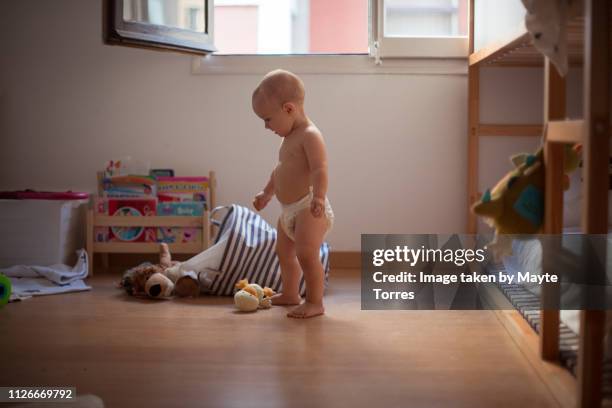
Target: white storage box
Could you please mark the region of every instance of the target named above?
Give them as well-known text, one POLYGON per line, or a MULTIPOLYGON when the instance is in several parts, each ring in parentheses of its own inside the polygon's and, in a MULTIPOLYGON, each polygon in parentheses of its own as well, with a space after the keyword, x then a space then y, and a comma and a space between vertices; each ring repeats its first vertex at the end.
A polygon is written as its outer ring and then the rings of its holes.
MULTIPOLYGON (((61 263, 72 265, 76 262, 75 250, 85 247, 85 234, 87 199, 82 198, 86 194, 70 193, 64 193, 55 197, 74 197, 79 199, 0 199, 0 268, 8 267, 21 264, 28 265, 49 265, 61 263)), ((39 198, 42 193, 36 193, 39 198)))

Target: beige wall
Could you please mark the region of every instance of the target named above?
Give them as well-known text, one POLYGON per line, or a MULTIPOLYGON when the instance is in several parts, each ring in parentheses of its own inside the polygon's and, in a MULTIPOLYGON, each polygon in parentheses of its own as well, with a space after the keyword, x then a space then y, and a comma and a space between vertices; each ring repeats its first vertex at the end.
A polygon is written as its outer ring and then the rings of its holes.
MULTIPOLYGON (((181 175, 198 175, 215 168, 219 179, 219 202, 246 204, 264 184, 274 163, 278 141, 250 111, 250 92, 258 81, 259 75, 191 75, 191 57, 101 44, 101 2, 92 0, 22 0, 0 4, 0 46, 1 52, 0 99, 0 189, 95 190, 95 173, 109 159, 130 155, 150 162, 153 167, 173 168, 181 175)), ((330 173, 330 197, 338 220, 329 240, 335 250, 360 250, 360 233, 405 233, 462 232, 465 226, 466 178, 466 77, 462 75, 304 75, 307 92, 307 109, 324 133, 329 147, 330 173)), ((506 152, 502 149, 491 171, 483 170, 494 179, 507 168, 506 152)), ((279 212, 276 203, 263 213, 271 222, 279 212)), ((501 114, 506 110, 493 98, 487 108, 501 114)))

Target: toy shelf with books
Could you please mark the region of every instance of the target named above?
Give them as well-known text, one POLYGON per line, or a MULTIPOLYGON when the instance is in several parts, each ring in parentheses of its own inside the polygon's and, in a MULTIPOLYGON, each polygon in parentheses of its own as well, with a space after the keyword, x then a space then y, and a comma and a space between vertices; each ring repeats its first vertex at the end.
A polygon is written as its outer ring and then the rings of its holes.
POLYGON ((213 230, 210 221, 210 210, 215 208, 216 177, 214 171, 210 171, 207 177, 144 176, 136 175, 117 175, 109 176, 107 172, 98 172, 98 196, 91 199, 87 217, 87 251, 90 259, 89 274, 93 276, 93 256, 97 253, 102 254, 103 265, 108 268, 108 253, 134 253, 139 254, 158 253, 160 243, 166 242, 172 254, 197 254, 209 247, 213 230))

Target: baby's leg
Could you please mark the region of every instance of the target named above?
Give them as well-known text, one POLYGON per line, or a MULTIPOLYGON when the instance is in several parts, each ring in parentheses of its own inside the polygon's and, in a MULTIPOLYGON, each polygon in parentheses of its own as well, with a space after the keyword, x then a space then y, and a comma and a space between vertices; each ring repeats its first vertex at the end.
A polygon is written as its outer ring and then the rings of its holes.
POLYGON ((323 266, 319 257, 320 247, 323 241, 328 226, 328 222, 325 216, 319 217, 314 217, 311 213, 308 207, 299 213, 296 221, 295 244, 297 257, 300 265, 303 271, 306 285, 306 298, 304 303, 293 310, 288 315, 289 317, 304 318, 312 317, 320 315, 324 313, 323 301, 324 281, 324 273, 323 266))
POLYGON ((296 305, 300 303, 301 299, 299 292, 299 284, 301 273, 301 269, 296 257, 295 247, 294 243, 286 234, 282 228, 279 219, 276 247, 276 251, 279 261, 281 271, 282 287, 282 293, 277 294, 272 297, 272 303, 276 305, 296 305))

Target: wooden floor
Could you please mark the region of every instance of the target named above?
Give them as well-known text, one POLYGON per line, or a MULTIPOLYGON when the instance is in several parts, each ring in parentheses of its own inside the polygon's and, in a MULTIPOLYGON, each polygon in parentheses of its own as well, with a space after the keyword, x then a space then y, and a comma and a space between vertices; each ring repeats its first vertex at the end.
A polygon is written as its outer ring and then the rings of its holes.
POLYGON ((129 297, 114 287, 116 276, 97 275, 91 283, 95 289, 90 292, 34 298, 7 306, 0 310, 0 386, 76 386, 78 394, 91 393, 100 396, 108 407, 188 407, 192 406, 221 407, 534 407, 557 406, 554 398, 494 313, 489 311, 360 311, 360 281, 356 270, 332 270, 330 288, 326 296, 327 316, 304 321, 285 318, 286 310, 280 306, 246 315, 234 313, 231 298, 201 298, 196 300, 144 301, 129 297))

